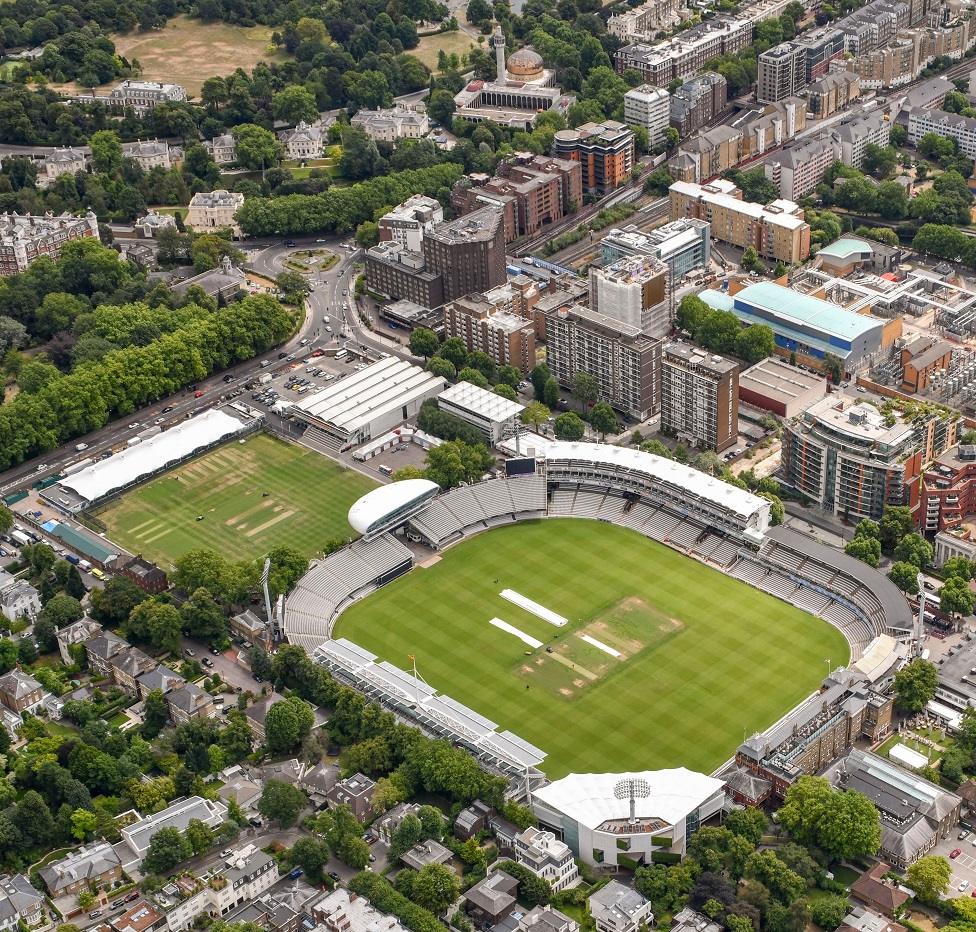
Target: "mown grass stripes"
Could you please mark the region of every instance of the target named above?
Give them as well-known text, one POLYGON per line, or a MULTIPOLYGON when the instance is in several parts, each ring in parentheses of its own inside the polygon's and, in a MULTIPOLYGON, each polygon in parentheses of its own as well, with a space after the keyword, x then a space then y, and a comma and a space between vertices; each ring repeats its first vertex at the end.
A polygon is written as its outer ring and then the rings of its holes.
POLYGON ((552 519, 493 530, 449 549, 436 565, 411 572, 347 611, 340 618, 334 635, 349 638, 404 669, 413 654, 427 682, 549 752, 544 770, 552 777, 577 772, 684 766, 709 772, 730 756, 746 734, 765 728, 817 687, 826 671, 825 658, 840 666, 850 658, 843 636, 827 623, 626 529, 590 521, 552 519), (531 676, 518 671, 527 660, 524 643, 487 623, 496 615, 544 642, 565 638, 628 596, 637 596, 683 626, 671 636, 656 641, 568 699, 553 689, 533 686, 531 676), (497 595, 508 586, 570 619, 568 627, 557 629, 497 595))

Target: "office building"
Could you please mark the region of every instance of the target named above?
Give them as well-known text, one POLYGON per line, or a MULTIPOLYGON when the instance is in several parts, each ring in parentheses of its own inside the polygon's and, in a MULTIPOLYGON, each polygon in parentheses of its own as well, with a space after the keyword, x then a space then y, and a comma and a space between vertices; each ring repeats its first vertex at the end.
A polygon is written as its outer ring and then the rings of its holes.
POLYGON ((710 254, 710 224, 706 221, 693 218, 673 221, 645 233, 634 225, 611 229, 601 242, 603 265, 610 265, 622 258, 637 255, 650 256, 659 259, 667 265, 672 287, 694 271, 708 269, 710 254))
POLYGON ((553 156, 577 161, 581 164, 583 189, 588 193, 605 194, 627 181, 634 164, 635 153, 633 132, 623 124, 612 120, 607 120, 600 123, 586 123, 574 129, 559 130, 555 134, 553 145, 553 156))
POLYGON ((910 416, 893 407, 884 413, 877 407, 859 400, 831 395, 812 406, 797 419, 786 424, 783 437, 782 474, 787 484, 824 510, 855 523, 862 518, 880 519, 886 505, 904 505, 916 510, 921 498, 921 477, 923 466, 955 443, 956 421, 934 406, 910 416))
POLYGON ((679 341, 664 344, 661 357, 661 431, 700 448, 721 452, 735 445, 738 435, 738 363, 720 356, 708 353, 690 344, 679 341))
POLYGON ((500 212, 492 208, 485 208, 445 223, 435 225, 424 237, 422 249, 428 268, 442 276, 444 283, 444 299, 449 300, 475 292, 483 292, 506 282, 504 229, 500 212))
POLYGON ((760 54, 758 58, 757 101, 761 103, 775 102, 797 95, 806 85, 806 51, 801 44, 793 42, 784 42, 760 54))
POLYGON ((382 242, 367 251, 365 267, 367 288, 392 300, 407 299, 427 308, 439 307, 443 303, 471 293, 482 293, 506 282, 505 248, 503 214, 494 208, 486 207, 451 221, 434 224, 423 233, 420 253, 397 241, 382 242))
POLYGON ((662 338, 669 332, 671 315, 669 274, 667 265, 655 257, 634 255, 619 260, 604 268, 590 267, 590 306, 592 310, 639 329, 656 338, 662 338))
POLYGON ((739 397, 741 401, 784 418, 793 418, 824 397, 827 391, 827 381, 825 377, 790 364, 781 358, 773 356, 760 361, 739 374, 739 397))
POLYGON ((570 388, 577 373, 585 372, 594 377, 599 385, 599 400, 641 421, 659 410, 660 361, 661 343, 634 327, 587 308, 573 306, 546 312, 547 362, 552 374, 563 387, 570 388))
POLYGON ((495 447, 502 439, 512 436, 515 431, 518 418, 525 406, 468 382, 461 381, 448 388, 438 396, 437 403, 440 410, 450 414, 474 426, 481 431, 489 448, 495 447))
POLYGON ((675 90, 670 99, 670 125, 678 131, 680 137, 684 138, 690 135, 711 121, 727 108, 727 81, 723 76, 715 72, 707 72, 690 79, 675 90))
POLYGON ((204 232, 229 228, 237 239, 241 237, 241 230, 236 220, 236 212, 244 204, 244 194, 219 189, 209 192, 199 192, 193 195, 189 203, 187 224, 197 232, 204 232))
POLYGON ((750 19, 716 16, 681 32, 672 38, 656 44, 639 42, 621 47, 614 55, 615 70, 621 74, 630 69, 638 71, 645 82, 656 87, 666 87, 675 79, 686 80, 701 71, 709 61, 721 55, 732 54, 752 44, 753 24, 750 19))
POLYGON ((428 232, 437 224, 443 222, 443 209, 436 199, 418 194, 411 197, 381 217, 378 222, 378 234, 380 242, 395 242, 414 252, 420 252, 424 234, 428 232))
MULTIPOLYGON (((976 445, 960 444, 946 450, 928 465, 922 479, 922 490, 920 506, 916 513, 916 524, 926 533, 969 530, 965 524, 976 512, 976 445)), ((967 546, 959 551, 964 554, 971 547, 967 546)))
POLYGON ((533 320, 515 314, 508 308, 494 304, 485 296, 475 293, 447 303, 444 307, 444 338, 458 337, 463 340, 468 350, 484 352, 500 366, 512 366, 524 374, 530 373, 536 363, 536 347, 535 326, 533 320))
POLYGON ((808 93, 809 110, 816 117, 822 119, 855 103, 860 96, 860 82, 857 75, 849 71, 836 71, 828 74, 809 85, 807 89, 808 93))
POLYGON ((23 272, 39 257, 46 256, 52 259, 58 258, 65 243, 79 238, 92 237, 98 238, 98 223, 95 214, 91 211, 79 218, 66 213, 56 216, 50 213, 43 216, 25 215, 14 213, 3 213, 0 217, 0 277, 23 272))
POLYGON ((666 89, 644 84, 627 91, 624 95, 624 121, 629 125, 644 128, 648 135, 648 147, 652 149, 665 141, 664 132, 669 127, 671 106, 669 94, 666 89))
POLYGON ((810 228, 804 219, 803 211, 795 202, 779 199, 765 206, 741 200, 741 191, 731 182, 720 179, 705 185, 686 182, 676 182, 670 187, 671 219, 692 218, 708 221, 711 225, 711 235, 717 239, 744 248, 752 245, 761 256, 791 264, 798 264, 806 259, 810 252, 810 228))
POLYGON ((506 40, 498 25, 490 41, 496 57, 496 81, 472 80, 454 98, 456 116, 476 122, 490 121, 512 129, 531 130, 539 113, 550 111, 564 116, 576 99, 573 95, 566 95, 556 86, 554 72, 544 68, 542 57, 530 48, 521 48, 506 60, 505 53, 506 40))
POLYGON ((976 119, 941 110, 913 108, 908 112, 908 140, 915 145, 928 133, 955 140, 958 145, 958 152, 971 160, 976 158, 976 119))
POLYGON ((826 172, 837 159, 837 148, 829 138, 815 138, 790 144, 782 149, 771 154, 765 161, 763 167, 766 177, 778 186, 779 198, 790 201, 796 201, 810 193, 823 181, 826 172))
POLYGON ((499 165, 494 176, 474 175, 464 177, 453 187, 451 204, 459 215, 488 206, 494 207, 504 213, 505 241, 510 242, 520 237, 537 233, 546 226, 562 219, 580 206, 583 200, 582 167, 579 161, 519 153, 499 165))

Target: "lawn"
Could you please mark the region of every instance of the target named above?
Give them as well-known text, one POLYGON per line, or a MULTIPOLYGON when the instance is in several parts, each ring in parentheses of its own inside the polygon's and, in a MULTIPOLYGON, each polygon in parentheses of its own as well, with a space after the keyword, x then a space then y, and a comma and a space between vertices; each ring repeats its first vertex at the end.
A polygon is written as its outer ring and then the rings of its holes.
POLYGON ((130 60, 137 58, 142 68, 141 79, 182 84, 190 96, 198 96, 203 82, 208 77, 229 75, 238 67, 249 73, 259 62, 283 60, 286 56, 270 46, 272 28, 264 26, 242 27, 219 23, 207 23, 184 16, 176 16, 169 20, 164 29, 115 35, 111 37, 119 54, 130 60))
POLYGON ((309 449, 257 433, 243 443, 232 442, 186 463, 121 497, 97 514, 111 540, 168 568, 178 556, 193 548, 213 548, 230 559, 256 558, 275 546, 288 545, 314 556, 328 539, 352 535, 346 516, 351 503, 376 485, 369 478, 309 449))
POLYGON ((548 752, 543 768, 551 778, 579 772, 686 766, 709 773, 729 758, 746 735, 764 729, 819 686, 828 657, 835 667, 849 661, 849 649, 842 635, 827 623, 629 530, 602 523, 570 519, 551 519, 492 530, 447 550, 435 564, 415 569, 342 614, 334 636, 346 637, 404 669, 415 655, 419 673, 432 685, 548 752), (559 628, 499 595, 508 588, 569 620, 559 628), (531 648, 516 636, 489 623, 496 618, 552 649, 531 648))
POLYGON ((414 56, 434 72, 438 71, 438 53, 442 50, 448 55, 455 53, 459 56, 463 56, 474 47, 471 37, 460 29, 421 37, 417 48, 410 50, 410 54, 414 56))

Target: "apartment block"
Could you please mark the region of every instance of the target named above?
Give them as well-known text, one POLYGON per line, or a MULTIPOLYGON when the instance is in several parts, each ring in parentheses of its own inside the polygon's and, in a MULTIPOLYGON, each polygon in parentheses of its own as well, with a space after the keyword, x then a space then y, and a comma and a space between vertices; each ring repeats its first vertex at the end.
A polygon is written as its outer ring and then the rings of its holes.
POLYGON ((742 130, 732 126, 720 125, 710 129, 701 131, 683 143, 671 163, 672 176, 681 181, 702 182, 715 177, 734 167, 745 158, 743 147, 744 140, 742 130))
POLYGON ((607 193, 627 181, 634 164, 635 153, 633 132, 623 124, 610 119, 600 123, 586 123, 574 129, 560 130, 555 133, 552 155, 579 162, 582 170, 582 183, 585 191, 602 195, 607 193))
POLYGON ((725 110, 727 106, 727 80, 721 75, 714 72, 707 72, 685 82, 671 95, 670 106, 670 125, 678 131, 679 135, 683 138, 695 132, 725 110))
POLYGON ((719 179, 710 184, 702 185, 677 181, 670 187, 671 219, 696 218, 711 223, 711 234, 718 240, 742 247, 753 246, 760 255, 789 264, 796 264, 805 260, 810 254, 810 228, 804 219, 803 210, 795 202, 779 199, 765 206, 743 201, 739 189, 731 182, 719 179))
POLYGON ((752 42, 753 24, 751 20, 717 16, 683 31, 672 38, 656 44, 636 43, 622 47, 614 54, 615 69, 621 74, 630 69, 638 71, 646 82, 657 87, 665 87, 673 80, 690 78, 703 69, 706 64, 715 57, 740 51, 752 42))
POLYGON ((76 217, 66 213, 56 216, 51 213, 40 216, 4 212, 0 217, 0 277, 23 272, 41 255, 57 260, 64 244, 75 239, 98 236, 98 223, 95 214, 89 211, 84 217, 76 217))
POLYGON ((834 71, 807 86, 809 111, 819 118, 824 118, 853 104, 860 96, 860 82, 857 75, 848 71, 834 71))
POLYGON ((976 158, 976 119, 941 110, 912 108, 908 115, 908 140, 916 145, 928 132, 957 141, 960 153, 971 159, 976 158))
POLYGON ((890 138, 890 124, 880 111, 848 118, 830 130, 831 139, 835 143, 837 156, 842 163, 860 169, 868 143, 884 148, 888 145, 890 138))
POLYGON ((482 294, 471 294, 446 304, 444 308, 445 338, 460 337, 470 352, 476 350, 486 353, 500 366, 509 364, 525 374, 535 367, 536 352, 535 329, 533 321, 517 315, 506 309, 492 304, 482 294))
POLYGON ((821 183, 827 170, 837 157, 836 146, 828 139, 812 139, 789 145, 769 156, 763 166, 766 177, 778 186, 780 198, 792 201, 796 201, 810 193, 821 183))
POLYGON ((592 310, 639 329, 656 338, 664 338, 670 330, 671 307, 670 302, 670 278, 668 266, 659 259, 644 255, 634 255, 619 260, 602 268, 590 267, 590 306, 592 310))
POLYGON ((570 888, 579 883, 579 870, 569 846, 555 837, 554 833, 534 827, 530 827, 515 838, 515 854, 516 862, 526 868, 538 877, 547 881, 554 892, 559 892, 570 888))
POLYGON ((368 250, 365 255, 365 279, 368 290, 394 300, 408 300, 425 308, 440 307, 444 302, 444 285, 442 276, 427 268, 422 254, 396 242, 382 242, 368 250))
POLYGON ((435 224, 443 222, 443 209, 436 199, 418 194, 411 197, 381 217, 378 222, 378 233, 380 242, 396 242, 415 252, 420 252, 424 234, 430 231, 435 224))
MULTIPOLYGON (((916 524, 926 533, 958 531, 964 534, 970 530, 964 524, 976 511, 976 446, 959 444, 945 451, 930 464, 923 475, 920 506, 916 512, 916 524)), ((959 551, 965 553, 965 549, 959 547, 959 551)))
POLYGON ((465 176, 455 186, 452 192, 452 206, 459 215, 488 206, 494 207, 503 213, 506 241, 511 242, 520 237, 537 233, 545 227, 562 219, 580 206, 583 200, 583 169, 580 161, 549 156, 518 154, 499 165, 494 176, 477 175, 465 176))
POLYGON ((831 62, 842 58, 844 54, 844 38, 842 33, 837 29, 829 27, 805 36, 798 40, 804 49, 805 55, 805 80, 807 84, 814 82, 828 73, 831 62))
POLYGON ((782 471, 785 482, 825 510, 840 517, 856 521, 864 517, 879 519, 886 505, 905 505, 914 509, 919 505, 922 468, 929 460, 942 454, 954 444, 956 422, 934 407, 922 416, 909 418, 896 408, 884 413, 873 405, 831 395, 811 407, 798 419, 786 424, 783 439, 782 471))
POLYGON ((896 88, 915 80, 922 67, 921 34, 917 31, 910 31, 898 35, 885 46, 849 59, 846 64, 847 69, 858 76, 860 86, 864 89, 883 89, 896 88))
POLYGON ((244 194, 219 189, 209 192, 199 192, 193 195, 189 203, 187 222, 196 232, 200 232, 224 229, 230 229, 238 239, 242 234, 236 219, 236 212, 244 204, 244 194))
POLYGON ((760 54, 758 58, 757 98, 760 103, 776 102, 797 95, 806 85, 806 50, 801 44, 793 42, 784 42, 760 54))
POLYGON ((599 398, 618 410, 642 420, 659 410, 660 359, 661 343, 634 327, 580 305, 546 312, 547 363, 553 375, 563 387, 570 387, 577 372, 585 372, 594 377, 599 385, 599 398))
POLYGON ((676 0, 649 0, 635 9, 610 16, 606 26, 609 33, 625 42, 630 42, 650 39, 655 33, 675 25, 680 19, 678 11, 681 4, 676 0))
POLYGON ((721 356, 708 353, 690 344, 679 341, 665 344, 661 358, 661 431, 689 442, 695 446, 720 452, 735 445, 738 434, 738 364, 721 356))
POLYGON ((629 125, 642 127, 648 133, 648 146, 653 148, 664 142, 664 134, 670 123, 670 96, 666 89, 655 87, 649 84, 643 84, 624 93, 624 121, 629 125))

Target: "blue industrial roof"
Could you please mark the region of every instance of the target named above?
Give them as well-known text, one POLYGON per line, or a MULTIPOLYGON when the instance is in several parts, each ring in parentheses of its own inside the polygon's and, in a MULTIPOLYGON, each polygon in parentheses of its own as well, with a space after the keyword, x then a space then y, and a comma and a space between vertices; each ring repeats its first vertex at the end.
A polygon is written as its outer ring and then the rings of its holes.
POLYGON ((881 327, 884 323, 878 319, 848 311, 826 301, 803 294, 772 282, 759 282, 746 287, 736 294, 733 299, 735 306, 749 305, 758 308, 788 324, 805 325, 846 341, 854 340, 866 333, 881 327))
POLYGON ((719 291, 711 289, 705 289, 697 296, 714 310, 729 311, 733 311, 733 300, 726 291, 719 291))

